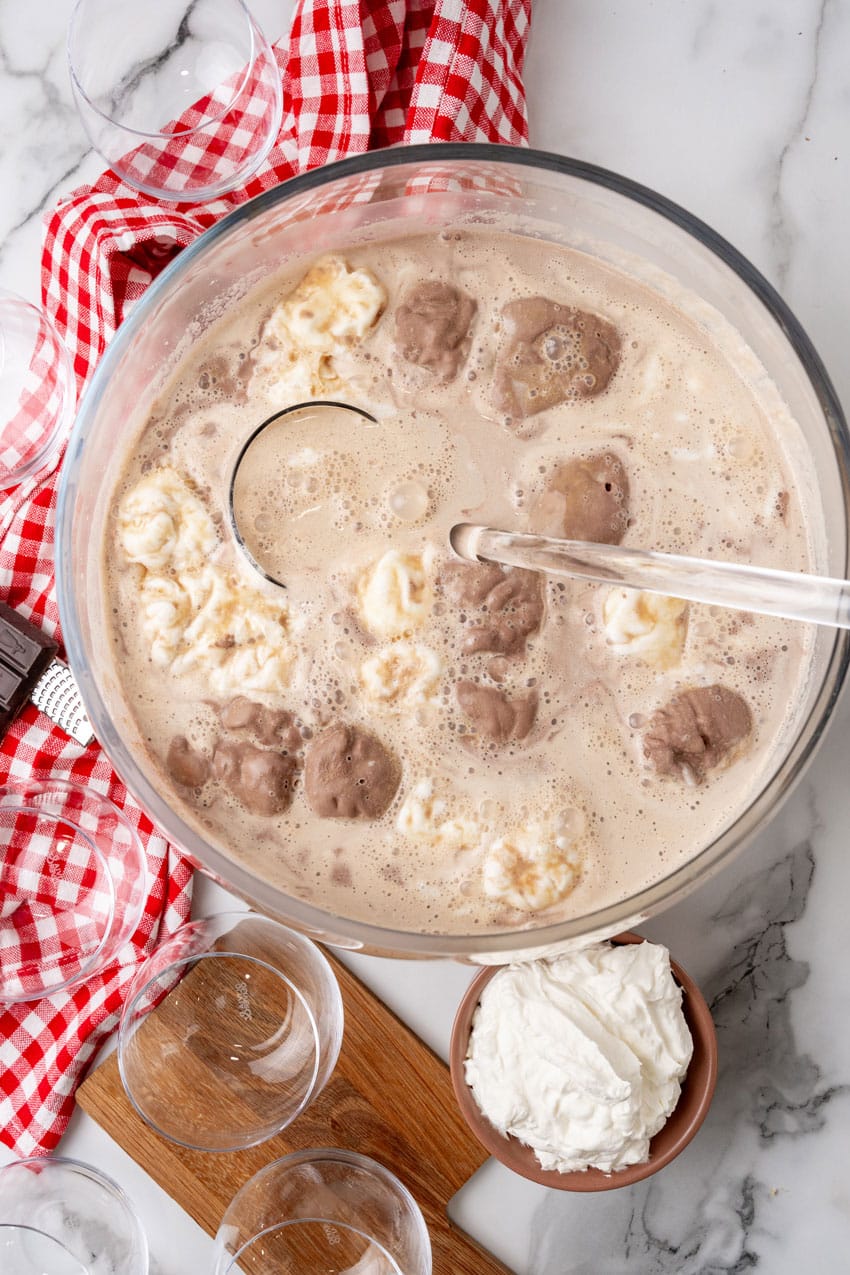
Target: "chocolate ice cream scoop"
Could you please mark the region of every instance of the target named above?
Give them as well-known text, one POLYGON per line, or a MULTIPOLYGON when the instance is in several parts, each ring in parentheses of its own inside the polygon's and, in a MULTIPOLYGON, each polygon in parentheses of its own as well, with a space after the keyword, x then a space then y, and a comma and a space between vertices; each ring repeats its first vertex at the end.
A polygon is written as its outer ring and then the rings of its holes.
POLYGON ((400 767, 393 756, 375 736, 356 726, 338 723, 322 731, 309 745, 305 761, 305 786, 308 803, 316 814, 325 818, 377 819, 386 811, 396 793, 401 777, 400 767))
POLYGON ((224 400, 233 403, 245 403, 248 395, 248 385, 253 369, 253 359, 249 358, 235 364, 223 352, 210 356, 201 366, 198 378, 198 387, 201 391, 209 392, 212 402, 224 400))
POLYGON ((495 368, 495 397, 497 407, 514 420, 519 420, 564 402, 593 397, 604 391, 619 365, 621 342, 617 329, 601 316, 538 296, 509 302, 502 310, 506 344, 495 368))
POLYGON ((230 700, 219 709, 219 719, 226 730, 233 732, 253 732, 262 743, 267 745, 280 744, 285 751, 292 752, 298 749, 303 742, 292 713, 287 710, 269 708, 240 695, 230 700))
POLYGON ((460 562, 449 562, 440 574, 437 587, 466 615, 468 626, 465 632, 462 649, 467 653, 482 652, 509 655, 522 653, 528 637, 539 629, 543 618, 544 606, 542 581, 536 573, 519 569, 506 569, 495 564, 468 565, 460 562))
POLYGON ((620 544, 628 525, 629 509, 629 480, 624 466, 614 452, 607 451, 584 458, 577 458, 560 465, 550 477, 543 492, 532 507, 530 521, 531 530, 538 534, 605 544, 620 544))
POLYGON ((687 777, 688 773, 700 781, 707 770, 715 766, 751 732, 752 714, 745 700, 737 693, 721 685, 716 684, 709 687, 687 689, 677 694, 664 706, 654 712, 644 735, 643 752, 659 774, 687 777))
POLYGON ((190 745, 186 737, 178 734, 170 742, 166 757, 166 768, 176 783, 184 787, 193 788, 201 787, 207 780, 210 768, 208 759, 190 745))
POLYGON ((286 810, 291 803, 293 781, 297 767, 297 760, 290 755, 256 747, 246 742, 218 741, 212 760, 212 773, 251 813, 266 816, 276 815, 286 810))
POLYGON ((528 735, 536 716, 538 698, 535 691, 523 698, 511 700, 505 691, 497 687, 482 686, 470 680, 462 680, 457 683, 455 691, 458 704, 464 714, 474 727, 477 734, 499 743, 504 743, 511 739, 522 740, 528 735))
POLYGON ((436 281, 424 281, 409 291, 396 311, 396 341, 399 352, 408 361, 432 371, 444 381, 453 381, 467 353, 469 330, 477 309, 476 302, 460 289, 448 283, 436 281))

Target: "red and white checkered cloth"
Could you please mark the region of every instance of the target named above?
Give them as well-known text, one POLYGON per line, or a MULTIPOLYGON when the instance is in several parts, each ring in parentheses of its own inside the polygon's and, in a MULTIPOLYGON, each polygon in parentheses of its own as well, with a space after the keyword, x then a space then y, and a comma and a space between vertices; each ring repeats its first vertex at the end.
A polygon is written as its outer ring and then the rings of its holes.
MULTIPOLYGON (((43 297, 72 355, 80 390, 85 386, 105 348, 135 300, 175 254, 232 208, 301 170, 375 147, 426 141, 492 141, 519 145, 528 139, 522 71, 531 0, 299 0, 287 47, 276 50, 283 86, 283 122, 277 142, 261 169, 243 187, 206 205, 152 204, 108 172, 92 187, 73 192, 47 219, 42 265, 43 297)), ((108 795, 138 828, 147 849, 151 887, 142 924, 116 964, 78 989, 31 1004, 0 1006, 0 1137, 21 1156, 48 1152, 56 1145, 69 1120, 75 1088, 92 1054, 115 1025, 130 978, 146 953, 188 916, 192 871, 134 803, 97 744, 84 749, 66 738, 30 706, 0 744, 0 775, 70 778, 108 795)), ((57 472, 21 484, 0 502, 0 597, 60 638, 53 565, 57 472)), ((233 138, 233 121, 226 118, 206 144, 219 155, 233 138)), ((203 163, 204 155, 185 152, 180 162, 203 163)))

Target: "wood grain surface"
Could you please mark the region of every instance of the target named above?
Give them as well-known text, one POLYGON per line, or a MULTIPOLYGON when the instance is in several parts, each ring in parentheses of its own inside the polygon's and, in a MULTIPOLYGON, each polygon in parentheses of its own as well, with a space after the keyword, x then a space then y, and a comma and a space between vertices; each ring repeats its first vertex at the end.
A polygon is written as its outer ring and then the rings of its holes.
MULTIPOLYGON (((397 1175, 417 1200, 429 1228, 436 1275, 511 1275, 506 1267, 448 1221, 446 1209, 451 1198, 487 1159, 487 1153, 469 1131, 456 1105, 447 1066, 342 964, 327 953, 339 982, 345 1010, 345 1031, 338 1064, 324 1091, 287 1129, 260 1145, 243 1151, 222 1153, 187 1150, 159 1136, 143 1122, 124 1094, 114 1053, 89 1076, 78 1092, 78 1103, 212 1236, 227 1206, 239 1188, 264 1165, 293 1151, 316 1147, 341 1147, 373 1157, 397 1175)), ((150 1016, 145 1026, 151 1041, 166 1042, 172 1035, 191 979, 209 979, 209 962, 200 962, 150 1016)), ((200 1055, 191 1061, 191 1069, 171 1098, 197 1110, 211 1102, 213 1092, 200 1055)), ((210 1032, 216 1031, 211 1010, 210 1032)))

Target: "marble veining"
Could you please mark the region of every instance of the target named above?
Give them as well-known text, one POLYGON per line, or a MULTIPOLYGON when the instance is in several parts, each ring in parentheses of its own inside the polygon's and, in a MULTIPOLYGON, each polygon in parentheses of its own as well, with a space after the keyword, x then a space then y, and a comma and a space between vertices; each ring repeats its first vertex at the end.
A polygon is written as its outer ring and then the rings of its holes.
POLYGON ((798 116, 792 122, 784 145, 780 151, 776 165, 776 176, 771 201, 772 218, 771 230, 776 256, 775 264, 776 280, 780 290, 786 285, 791 262, 794 243, 794 236, 789 228, 783 196, 786 161, 796 145, 808 139, 805 132, 812 111, 814 94, 817 86, 822 44, 825 34, 827 10, 831 7, 830 0, 821 0, 820 8, 815 21, 814 31, 810 41, 810 72, 804 91, 798 116))
MULTIPOLYGON (((0 108, 5 123, 0 138, 0 277, 5 285, 27 296, 38 291, 41 215, 62 193, 83 181, 80 168, 90 148, 72 104, 65 59, 65 25, 72 6, 65 0, 54 0, 47 15, 47 5, 7 4, 0 6, 0 108)), ((93 162, 89 175, 95 177, 100 164, 93 162)))
POLYGON ((791 955, 786 931, 804 916, 815 871, 813 841, 804 838, 774 862, 743 880, 707 921, 728 946, 728 958, 703 984, 717 1028, 720 1066, 716 1098, 700 1136, 671 1169, 635 1187, 593 1198, 562 1199, 551 1193, 537 1214, 527 1270, 547 1275, 614 1275, 635 1270, 651 1275, 732 1275, 760 1266, 769 1271, 796 1269, 793 1265, 779 1267, 774 1249, 788 1211, 786 1165, 796 1159, 798 1172, 806 1170, 805 1154, 797 1155, 792 1144, 820 1133, 831 1117, 830 1106, 850 1094, 850 1058, 842 1081, 830 1080, 794 1031, 792 996, 810 980, 810 964, 791 955))
POLYGON ((37 179, 27 191, 22 186, 7 192, 8 207, 17 220, 4 229, 4 242, 49 204, 52 196, 64 189, 88 148, 81 129, 68 128, 75 117, 70 116, 55 77, 55 66, 60 53, 56 47, 49 48, 39 65, 17 62, 12 51, 0 46, 0 69, 5 89, 10 89, 33 131, 17 127, 14 118, 6 123, 4 149, 0 154, 0 163, 12 161, 22 169, 32 172, 37 179), (11 201, 15 195, 22 197, 17 207, 11 201), (12 154, 4 152, 8 145, 12 154))
MULTIPOLYGON (((726 1275, 752 1271, 791 1275, 814 1266, 829 1275, 850 1270, 850 979, 846 976, 850 806, 847 766, 850 702, 845 696, 819 755, 781 812, 736 861, 684 901, 642 928, 648 936, 666 943, 709 996, 718 1030, 721 1066, 716 1098, 703 1130, 681 1157, 658 1176, 630 1190, 572 1197, 521 1181, 491 1161, 452 1202, 452 1215, 520 1275, 726 1275)), ((844 402, 850 404, 850 236, 846 230, 850 193, 850 3, 846 0, 631 0, 535 0, 525 75, 533 144, 619 171, 677 201, 726 236, 779 288, 819 350, 844 402)), ((65 30, 74 0, 0 0, 0 284, 38 298, 41 215, 59 196, 102 170, 73 109, 65 59, 65 30)), ((76 1113, 61 1150, 104 1167, 129 1191, 148 1225, 154 1275, 207 1270, 211 1241, 88 1118, 76 1113)), ((470 971, 447 963, 392 962, 349 955, 344 958, 445 1057, 451 1018, 470 971)), ((288 25, 293 0, 251 0, 251 8, 271 40, 288 25)), ((196 893, 198 911, 219 910, 229 902, 223 891, 203 880, 196 893)))

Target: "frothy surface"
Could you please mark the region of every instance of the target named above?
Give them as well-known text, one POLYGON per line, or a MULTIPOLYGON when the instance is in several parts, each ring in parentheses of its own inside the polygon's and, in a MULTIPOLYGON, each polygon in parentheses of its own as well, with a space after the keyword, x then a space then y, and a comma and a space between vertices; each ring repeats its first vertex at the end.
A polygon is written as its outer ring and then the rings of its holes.
MULTIPOLYGON (((253 664, 247 698, 293 715, 297 729, 284 750, 298 761, 289 804, 279 814, 255 815, 213 776, 194 790, 173 782, 165 764, 171 740, 182 736, 203 760, 236 741, 267 748, 255 726, 227 728, 221 711, 240 690, 206 668, 153 662, 141 615, 144 567, 107 547, 104 584, 114 613, 116 665, 141 731, 180 810, 220 847, 287 892, 344 915, 394 927, 465 933, 578 915, 631 895, 694 856, 741 812, 766 781, 802 696, 811 651, 806 628, 787 622, 693 605, 671 617, 671 638, 644 641, 642 613, 624 615, 605 588, 542 581, 542 620, 511 650, 477 649, 468 636, 481 616, 461 609, 447 583, 449 529, 460 520, 525 530, 568 462, 612 455, 628 475, 628 516, 617 528, 623 544, 792 569, 812 569, 809 529, 785 450, 790 424, 752 382, 753 355, 730 336, 717 343, 679 307, 589 257, 544 244, 483 232, 450 233, 346 251, 347 273, 370 298, 370 325, 311 367, 377 420, 283 418, 269 481, 259 473, 246 512, 261 551, 275 553, 287 588, 283 594, 252 571, 228 529, 227 488, 236 455, 259 422, 288 405, 258 335, 305 272, 278 279, 223 320, 179 370, 129 459, 113 506, 166 466, 182 477, 209 516, 216 544, 204 557, 244 607, 249 594, 262 600, 264 624, 281 612, 280 642, 264 627, 282 679, 265 687, 253 664), (503 322, 503 307, 535 295, 603 318, 619 337, 619 364, 601 394, 568 397, 520 419, 506 415, 495 366, 513 335, 503 322), (684 688, 719 684, 745 698, 754 723, 749 740, 697 783, 656 773, 643 754, 643 737, 652 715, 684 688), (369 820, 319 817, 310 807, 300 766, 316 737, 342 722, 370 733, 398 765, 399 785, 385 813, 369 820), (424 282, 450 285, 474 301, 474 314, 448 368, 402 355, 396 314, 424 282), (380 285, 373 293, 356 272, 365 271, 380 285)), ((534 366, 522 393, 549 382, 534 366)), ((418 348, 407 324, 402 343, 409 356, 418 348)))

